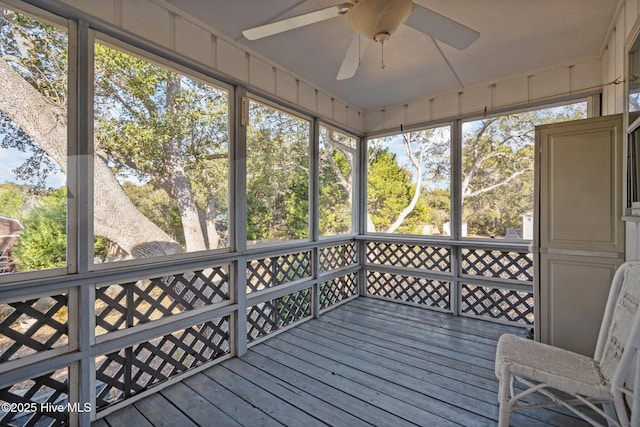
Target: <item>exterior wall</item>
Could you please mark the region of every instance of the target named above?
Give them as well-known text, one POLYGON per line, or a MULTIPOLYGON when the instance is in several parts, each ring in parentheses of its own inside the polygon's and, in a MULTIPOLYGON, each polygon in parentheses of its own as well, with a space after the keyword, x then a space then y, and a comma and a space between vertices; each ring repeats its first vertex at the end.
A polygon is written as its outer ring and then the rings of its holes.
POLYGON ((626 41, 639 18, 639 0, 622 0, 619 7, 617 15, 611 24, 611 28, 609 36, 603 48, 602 65, 602 84, 604 84, 602 102, 602 114, 607 115, 611 114, 622 113, 624 109, 624 84, 607 84, 616 81, 623 82, 625 75, 624 67, 625 47, 626 41))
POLYGON ((468 87, 463 90, 415 100, 401 105, 391 105, 381 110, 364 112, 364 129, 366 133, 375 132, 399 128, 400 124, 405 126, 472 115, 479 115, 496 110, 512 109, 529 104, 542 102, 551 99, 571 96, 583 92, 592 92, 599 89, 602 82, 602 58, 591 58, 575 63, 567 64, 553 68, 535 71, 530 73, 480 85, 468 87))
MULTIPOLYGON (((625 93, 624 84, 606 84, 613 81, 624 81, 627 77, 625 67, 625 59, 627 42, 635 33, 640 25, 640 0, 621 0, 618 13, 611 25, 611 31, 605 45, 602 62, 603 82, 604 86, 602 102, 603 114, 610 114, 623 113, 625 109, 625 93)), ((640 217, 633 217, 625 217, 625 241, 626 247, 625 260, 640 260, 640 217)))
POLYGON ((218 32, 213 28, 193 17, 183 15, 181 11, 161 0, 60 0, 60 1, 113 25, 186 57, 242 83, 301 107, 311 113, 322 117, 360 133, 363 131, 363 116, 361 111, 332 95, 321 90, 261 56, 242 47, 218 32))
POLYGON ((9 218, 0 216, 0 235, 10 235, 15 234, 24 229, 24 228, 17 219, 9 218))
MULTIPOLYGON (((624 84, 607 84, 614 81, 624 81, 627 77, 625 67, 626 46, 640 26, 640 0, 622 0, 616 17, 612 23, 610 35, 606 41, 602 61, 603 82, 604 86, 602 102, 603 114, 610 114, 623 113, 625 109, 625 95, 624 84)), ((640 260, 640 216, 624 217, 626 221, 626 260, 640 260)))

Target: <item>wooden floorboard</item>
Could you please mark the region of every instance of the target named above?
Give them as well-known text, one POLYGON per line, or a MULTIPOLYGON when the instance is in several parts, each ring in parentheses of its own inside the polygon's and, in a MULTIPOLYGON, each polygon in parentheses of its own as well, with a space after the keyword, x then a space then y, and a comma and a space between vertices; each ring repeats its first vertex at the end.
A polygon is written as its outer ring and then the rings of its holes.
MULTIPOLYGON (((498 413, 497 398, 498 383, 494 373, 495 346, 500 334, 508 332, 526 336, 526 330, 422 309, 371 298, 357 298, 312 320, 301 324, 250 348, 242 357, 227 360, 113 413, 94 423, 94 427, 141 426, 325 426, 496 426, 498 413)), ((565 411, 537 409, 512 414, 512 426, 582 426, 587 425, 565 411)))
POLYGON ((161 393, 172 405, 180 408, 191 419, 198 425, 207 425, 214 424, 217 426, 242 426, 236 421, 224 412, 215 406, 208 400, 183 382, 179 382, 161 391, 161 393))
POLYGON ((245 426, 277 427, 284 425, 268 415, 267 411, 262 411, 243 399, 222 386, 208 376, 203 374, 197 374, 186 379, 182 382, 204 398, 211 404, 211 419, 215 420, 214 415, 219 410, 239 424, 245 426))
MULTIPOLYGON (((106 416, 103 420, 105 420, 109 426, 132 426, 149 427, 153 426, 134 406, 130 405, 126 407, 106 416)), ((96 426, 99 422, 94 422, 91 426, 96 426)))
POLYGON ((407 421, 381 408, 375 401, 380 397, 368 391, 364 392, 359 384, 340 376, 335 372, 307 363, 273 347, 257 346, 242 358, 247 362, 266 371, 277 373, 279 380, 291 385, 295 385, 298 389, 312 393, 318 398, 338 409, 348 412, 353 416, 366 423, 383 427, 410 425, 407 421))

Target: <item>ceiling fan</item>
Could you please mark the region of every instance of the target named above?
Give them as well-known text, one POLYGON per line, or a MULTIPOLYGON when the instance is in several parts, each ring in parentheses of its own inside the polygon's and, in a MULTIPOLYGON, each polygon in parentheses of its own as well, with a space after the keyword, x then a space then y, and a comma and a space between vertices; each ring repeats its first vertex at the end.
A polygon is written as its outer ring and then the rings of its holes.
POLYGON ((478 32, 431 10, 414 3, 410 0, 351 0, 337 5, 245 30, 242 34, 249 40, 259 39, 297 28, 337 17, 346 15, 349 24, 356 33, 350 44, 337 76, 338 80, 348 79, 354 76, 358 67, 368 41, 370 40, 383 44, 403 24, 441 41, 460 50, 464 49, 470 45, 480 36, 478 32))

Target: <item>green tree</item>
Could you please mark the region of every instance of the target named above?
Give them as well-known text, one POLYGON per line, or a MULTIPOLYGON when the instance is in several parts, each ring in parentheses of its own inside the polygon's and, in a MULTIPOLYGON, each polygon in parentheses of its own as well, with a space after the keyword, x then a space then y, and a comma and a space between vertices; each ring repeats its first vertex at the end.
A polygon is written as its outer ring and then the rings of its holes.
POLYGON ((62 267, 66 266, 66 193, 64 189, 58 189, 40 199, 36 207, 29 212, 23 220, 24 229, 16 245, 12 251, 12 255, 19 271, 23 271, 62 267))
POLYGON ((430 217, 428 203, 428 194, 423 191, 425 181, 430 180, 436 182, 449 179, 450 172, 450 141, 448 128, 444 127, 408 133, 380 139, 373 142, 369 152, 368 199, 368 231, 396 232, 416 234, 422 234, 424 226, 430 224, 430 217), (400 140, 406 161, 402 161, 398 155, 391 153, 389 147, 394 144, 394 140, 400 140))
MULTIPOLYGON (((125 177, 133 176, 156 189, 163 189, 176 203, 182 224, 182 234, 187 251, 218 248, 220 240, 216 220, 222 218, 226 224, 228 161, 228 97, 227 92, 147 61, 97 43, 95 48, 96 88, 96 123, 97 149, 113 166, 114 172, 125 177)), ((171 220, 163 217, 160 210, 149 216, 159 225, 171 220)))
POLYGON ((149 218, 153 218, 154 222, 166 233, 179 243, 183 245, 185 244, 180 214, 176 203, 164 189, 158 188, 150 184, 143 184, 137 185, 130 182, 125 182, 121 185, 127 195, 133 203, 143 215, 149 218))
POLYGON ((398 217, 399 213, 409 205, 413 197, 414 186, 411 181, 411 173, 399 165, 397 155, 392 153, 386 148, 375 150, 370 150, 368 177, 368 209, 370 217, 376 230, 387 230, 398 217))
MULTIPOLYGON (((7 9, 0 9, 0 97, 0 134, 4 135, 0 148, 17 149, 31 155, 16 171, 17 177, 29 182, 35 180, 35 184, 43 187, 48 171, 55 169, 66 170, 67 125, 66 116, 67 59, 68 44, 66 32, 54 26, 31 19, 7 9)), ((126 196, 103 157, 98 155, 94 157, 94 180, 96 192, 94 211, 94 229, 96 233, 119 245, 122 250, 135 257, 175 253, 182 250, 179 245, 139 212, 126 196)))
POLYGON ((249 124, 247 130, 247 238, 251 241, 258 241, 307 238, 309 226, 308 204, 309 196, 309 144, 310 122, 256 101, 251 101, 249 105, 249 124))
POLYGON ((522 215, 533 211, 533 190, 535 126, 545 124, 583 118, 587 115, 583 104, 577 103, 564 106, 530 111, 485 119, 466 124, 463 130, 463 167, 462 176, 463 222, 467 222, 469 234, 484 236, 504 236, 508 228, 522 228, 522 215))
MULTIPOLYGON (((26 271, 64 267, 66 263, 66 192, 64 188, 46 192, 22 218, 22 223, 25 228, 20 233, 20 237, 11 252, 18 271, 26 271)), ((97 237, 94 244, 94 255, 103 261, 107 254, 109 243, 105 238, 97 237)))
POLYGON ((450 221, 451 204, 450 195, 450 191, 446 189, 437 188, 435 189, 423 191, 423 202, 427 212, 427 224, 433 225, 441 234, 444 230, 445 224, 450 221))
POLYGON ((353 180, 355 145, 355 138, 326 127, 320 127, 319 164, 319 233, 324 236, 352 232, 353 194, 353 180))
POLYGON ((13 183, 0 184, 0 216, 3 216, 16 219, 21 219, 28 207, 27 205, 30 199, 27 188, 13 183))

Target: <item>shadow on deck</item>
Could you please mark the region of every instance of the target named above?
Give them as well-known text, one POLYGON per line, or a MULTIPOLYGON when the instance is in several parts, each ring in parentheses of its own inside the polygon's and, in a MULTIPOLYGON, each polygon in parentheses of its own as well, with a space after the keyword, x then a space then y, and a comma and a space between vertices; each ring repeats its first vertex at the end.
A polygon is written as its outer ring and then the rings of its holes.
MULTIPOLYGON (((494 374, 495 345, 499 336, 505 331, 526 336, 526 330, 436 312, 369 298, 359 298, 250 348, 247 354, 221 363, 117 411, 93 423, 93 427, 116 426, 263 426, 281 425, 310 427, 317 425, 350 426, 368 425, 385 426, 417 425, 424 426, 495 426, 497 422, 497 381, 494 374)), ((511 415, 512 426, 572 426, 586 424, 560 410, 537 409, 511 415)))

